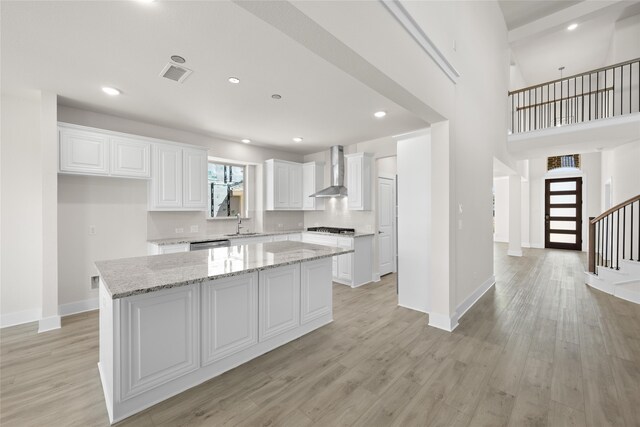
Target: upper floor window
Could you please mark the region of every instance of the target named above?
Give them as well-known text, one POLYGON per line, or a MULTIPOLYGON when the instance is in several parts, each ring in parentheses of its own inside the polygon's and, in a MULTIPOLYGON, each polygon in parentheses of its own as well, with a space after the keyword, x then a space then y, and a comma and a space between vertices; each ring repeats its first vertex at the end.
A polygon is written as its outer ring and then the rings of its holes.
POLYGON ((209 218, 223 218, 234 217, 238 214, 245 218, 246 210, 245 166, 219 163, 208 163, 208 170, 209 198, 209 218))
POLYGON ((563 168, 580 169, 580 154, 574 154, 572 155, 556 156, 552 157, 548 157, 547 164, 547 170, 550 171, 556 169, 563 168))

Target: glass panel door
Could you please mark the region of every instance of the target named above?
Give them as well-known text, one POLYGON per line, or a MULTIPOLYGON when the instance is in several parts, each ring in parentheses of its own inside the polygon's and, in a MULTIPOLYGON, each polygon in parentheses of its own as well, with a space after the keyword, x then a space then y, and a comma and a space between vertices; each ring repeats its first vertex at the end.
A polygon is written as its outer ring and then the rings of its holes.
POLYGON ((582 226, 581 222, 582 214, 582 178, 564 178, 560 179, 547 179, 545 185, 545 248, 551 248, 562 249, 581 250, 582 240, 582 226))

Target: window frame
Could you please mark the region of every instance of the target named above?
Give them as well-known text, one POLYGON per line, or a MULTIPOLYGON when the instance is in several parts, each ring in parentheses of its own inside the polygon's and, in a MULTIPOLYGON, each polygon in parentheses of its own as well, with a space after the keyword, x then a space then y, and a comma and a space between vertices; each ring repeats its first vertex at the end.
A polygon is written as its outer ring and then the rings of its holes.
POLYGON ((243 184, 242 184, 244 199, 242 210, 240 214, 241 219, 248 219, 248 196, 249 190, 248 185, 247 174, 249 169, 247 164, 237 163, 230 161, 215 160, 207 159, 207 207, 206 220, 234 220, 238 217, 234 216, 221 217, 211 216, 212 201, 210 185, 213 181, 209 180, 209 165, 212 164, 226 166, 237 167, 242 168, 243 172, 243 184))

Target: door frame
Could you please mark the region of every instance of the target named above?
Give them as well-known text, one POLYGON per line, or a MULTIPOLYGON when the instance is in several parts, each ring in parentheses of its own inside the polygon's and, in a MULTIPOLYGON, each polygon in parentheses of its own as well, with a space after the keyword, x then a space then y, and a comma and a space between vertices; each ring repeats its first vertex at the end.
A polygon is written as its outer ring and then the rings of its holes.
MULTIPOLYGON (((584 181, 583 176, 567 177, 557 178, 545 177, 544 206, 544 247, 552 249, 564 249, 581 251, 582 249, 583 196, 583 192, 584 181), (569 182, 576 181, 576 201, 575 205, 576 213, 575 219, 576 223, 576 241, 574 244, 570 243, 550 242, 550 233, 551 235, 550 221, 557 220, 550 216, 550 186, 552 182, 569 182)), ((562 207, 574 207, 572 206, 559 206, 562 207)), ((564 233, 567 234, 574 234, 572 233, 564 233)))
POLYGON ((379 233, 379 219, 380 215, 379 208, 380 199, 378 194, 379 182, 380 179, 387 179, 392 181, 392 197, 394 204, 393 208, 392 223, 391 230, 392 228, 392 241, 393 245, 392 252, 392 272, 386 274, 397 273, 398 269, 397 262, 397 191, 396 183, 397 184, 396 175, 379 172, 376 181, 376 237, 376 245, 378 260, 378 275, 380 278, 380 264, 379 251, 380 253, 379 242, 377 236, 379 233))

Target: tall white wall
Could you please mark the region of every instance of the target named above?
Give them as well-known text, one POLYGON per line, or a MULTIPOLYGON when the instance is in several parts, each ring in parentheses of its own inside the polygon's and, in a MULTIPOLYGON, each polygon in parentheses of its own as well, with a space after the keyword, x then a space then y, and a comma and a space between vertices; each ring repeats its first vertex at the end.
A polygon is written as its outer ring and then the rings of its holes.
POLYGON ((509 181, 508 177, 498 177, 494 179, 495 209, 495 222, 494 241, 499 242, 503 242, 505 243, 509 241, 509 181))
MULTIPOLYGON (((429 312, 433 308, 430 304, 430 273, 429 263, 431 252, 429 244, 432 240, 431 225, 431 168, 427 166, 431 164, 431 135, 427 133, 422 135, 399 140, 397 146, 398 194, 398 256, 399 260, 398 271, 398 304, 405 307, 424 312, 429 312)), ((448 293, 448 289, 444 289, 444 293, 448 293)))
POLYGON ((640 194, 640 141, 636 141, 608 150, 602 151, 602 180, 601 184, 602 194, 602 199, 599 205, 601 213, 607 208, 604 205, 604 185, 610 178, 612 185, 612 207, 640 194))
POLYGON ((640 40, 640 14, 636 14, 616 22, 613 36, 611 40, 611 44, 606 62, 607 66, 613 64, 633 59, 640 57, 640 43, 637 42, 640 40))
POLYGON ((41 110, 40 94, 31 94, 24 96, 1 94, 1 159, 0 180, 2 199, 0 225, 1 230, 0 259, 1 264, 0 309, 1 314, 0 325, 3 326, 37 320, 41 317, 43 270, 43 243, 42 239, 43 223, 43 172, 40 163, 42 154, 40 128, 41 110))

